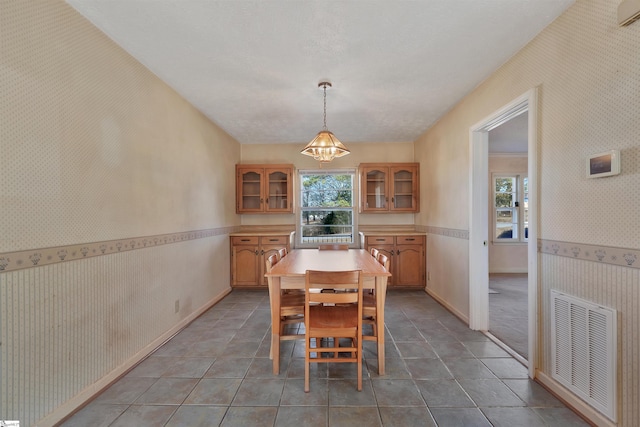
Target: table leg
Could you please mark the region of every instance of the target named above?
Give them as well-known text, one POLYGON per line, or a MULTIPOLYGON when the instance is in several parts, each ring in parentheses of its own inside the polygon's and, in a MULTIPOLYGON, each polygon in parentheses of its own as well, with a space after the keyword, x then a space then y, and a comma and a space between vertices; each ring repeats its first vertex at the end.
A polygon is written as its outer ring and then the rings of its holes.
POLYGON ((269 281, 269 292, 271 311, 272 324, 271 343, 270 355, 273 363, 273 375, 279 375, 279 371, 280 339, 280 331, 281 327, 280 322, 280 300, 281 290, 280 277, 272 277, 269 281))
POLYGON ((377 276, 375 279, 376 293, 376 317, 377 337, 378 335, 377 343, 378 365, 378 375, 385 375, 385 333, 384 312, 386 295, 387 281, 387 277, 381 276, 377 276))

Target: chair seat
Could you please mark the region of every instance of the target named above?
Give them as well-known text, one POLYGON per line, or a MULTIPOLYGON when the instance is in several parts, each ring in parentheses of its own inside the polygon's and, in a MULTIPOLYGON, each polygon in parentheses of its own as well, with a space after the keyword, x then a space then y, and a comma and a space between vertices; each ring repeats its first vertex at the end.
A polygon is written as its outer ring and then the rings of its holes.
POLYGON ((374 294, 367 293, 363 295, 363 316, 366 318, 374 317, 375 319, 377 306, 376 297, 374 294))
POLYGON ((288 316, 298 314, 304 315, 304 310, 305 298, 304 294, 292 294, 286 293, 281 295, 281 316, 288 316))

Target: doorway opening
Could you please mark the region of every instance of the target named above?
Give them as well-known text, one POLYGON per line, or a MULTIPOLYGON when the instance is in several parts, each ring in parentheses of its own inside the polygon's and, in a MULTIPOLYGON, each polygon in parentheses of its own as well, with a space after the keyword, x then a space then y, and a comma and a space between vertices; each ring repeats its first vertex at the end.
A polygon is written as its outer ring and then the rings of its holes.
POLYGON ((488 131, 489 167, 489 215, 488 225, 489 231, 489 322, 488 331, 493 338, 509 349, 511 354, 525 364, 528 358, 528 272, 528 216, 529 212, 528 193, 528 113, 525 109, 518 115, 488 131))
MULTIPOLYGON (((526 327, 527 333, 527 359, 515 357, 527 364, 529 369, 529 376, 533 378, 535 374, 537 307, 536 291, 537 285, 537 153, 536 149, 537 111, 537 96, 536 89, 532 89, 522 95, 470 128, 470 205, 469 240, 469 325, 471 329, 483 331, 492 337, 490 332, 489 283, 489 249, 496 236, 496 227, 492 226, 497 208, 488 202, 495 197, 494 190, 490 185, 489 158, 490 132, 526 112, 527 130, 527 207, 526 246, 527 250, 526 261, 527 280, 526 289, 527 299, 526 303, 527 311, 526 327)), ((512 236, 523 237, 524 228, 516 231, 515 227, 516 213, 513 209, 511 214, 504 215, 512 220, 512 236)), ((517 352, 509 351, 516 356, 517 352)))

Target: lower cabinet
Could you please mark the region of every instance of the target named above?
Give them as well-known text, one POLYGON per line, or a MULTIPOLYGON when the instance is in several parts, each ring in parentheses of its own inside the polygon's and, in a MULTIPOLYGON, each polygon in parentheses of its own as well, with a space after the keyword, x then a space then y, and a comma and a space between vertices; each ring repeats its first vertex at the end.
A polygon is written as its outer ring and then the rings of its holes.
POLYGON ((392 276, 388 282, 390 287, 421 288, 426 287, 426 236, 422 235, 394 235, 380 236, 376 235, 365 237, 365 244, 367 251, 373 246, 390 259, 390 268, 392 276))
POLYGON ((267 236, 231 236, 231 275, 233 287, 267 287, 267 281, 264 276, 265 272, 265 262, 268 257, 275 253, 281 248, 286 247, 288 252, 290 250, 289 235, 280 235, 276 236, 271 235, 267 236))

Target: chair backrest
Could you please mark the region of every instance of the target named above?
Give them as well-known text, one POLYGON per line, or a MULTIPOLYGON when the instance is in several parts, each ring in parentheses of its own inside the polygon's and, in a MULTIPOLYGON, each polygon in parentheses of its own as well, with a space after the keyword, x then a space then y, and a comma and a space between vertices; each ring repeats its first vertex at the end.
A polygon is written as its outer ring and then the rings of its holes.
POLYGON ((371 255, 376 259, 378 258, 379 250, 377 248, 373 247, 371 247, 370 250, 371 255))
MULTIPOLYGON (((308 309, 309 304, 326 303, 333 304, 356 303, 362 302, 363 277, 361 270, 345 271, 321 271, 307 270, 305 277, 305 305, 308 309), (337 292, 327 293, 310 291, 313 289, 321 289, 326 288, 337 290, 345 290, 348 292, 337 292), (352 291, 357 289, 357 293, 352 291)), ((362 309, 361 304, 359 304, 360 318, 362 309)))
POLYGON ((274 253, 266 259, 265 263, 266 267, 266 271, 267 273, 271 272, 272 267, 278 262, 278 255, 275 253, 274 253))
POLYGON ((286 247, 279 249, 278 252, 280 259, 281 259, 286 256, 288 252, 286 247))
POLYGON ((350 245, 346 244, 320 244, 318 248, 320 249, 318 250, 348 250, 350 245))
POLYGON ((377 257, 378 262, 384 266, 387 271, 389 271, 389 269, 390 261, 388 257, 382 253, 379 253, 377 257))

